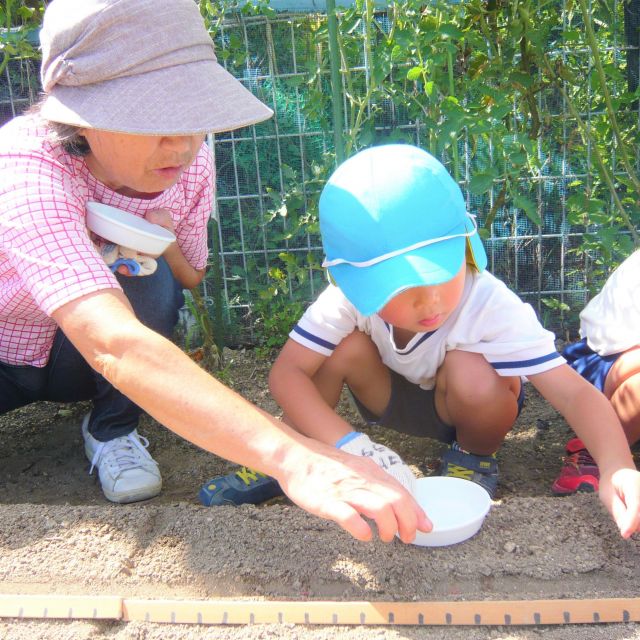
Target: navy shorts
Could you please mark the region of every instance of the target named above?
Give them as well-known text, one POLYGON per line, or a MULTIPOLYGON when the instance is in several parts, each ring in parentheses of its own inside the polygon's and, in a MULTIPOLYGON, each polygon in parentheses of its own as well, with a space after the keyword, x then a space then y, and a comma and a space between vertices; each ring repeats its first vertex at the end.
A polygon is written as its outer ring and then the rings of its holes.
POLYGON ((605 380, 611 368, 615 362, 622 354, 618 353, 605 356, 601 356, 593 351, 587 344, 586 338, 582 340, 566 347, 562 352, 569 365, 584 378, 601 391, 604 391, 605 380))
MULTIPOLYGON (((391 377, 391 397, 389 403, 382 416, 376 416, 362 404, 352 392, 351 393, 362 417, 369 425, 377 425, 387 427, 399 432, 418 437, 429 437, 448 444, 454 441, 456 436, 456 428, 443 422, 438 415, 435 406, 435 391, 421 388, 393 370, 389 370, 391 377)), ((518 402, 518 414, 522 408, 524 401, 524 385, 521 386, 518 402)))

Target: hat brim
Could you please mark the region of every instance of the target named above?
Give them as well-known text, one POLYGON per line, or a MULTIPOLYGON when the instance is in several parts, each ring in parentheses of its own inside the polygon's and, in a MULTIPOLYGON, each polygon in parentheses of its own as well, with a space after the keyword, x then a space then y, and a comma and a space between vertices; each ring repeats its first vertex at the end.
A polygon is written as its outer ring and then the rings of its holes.
POLYGON ((41 115, 48 120, 83 127, 130 134, 149 135, 190 135, 228 131, 258 123, 272 116, 273 112, 221 66, 212 60, 203 60, 89 85, 79 86, 56 85, 47 96, 41 108, 41 115))
POLYGON ((344 263, 329 268, 330 275, 347 298, 363 316, 369 316, 379 311, 395 296, 403 291, 414 287, 439 285, 449 281, 457 275, 467 255, 466 248, 468 247, 471 260, 478 271, 484 271, 487 263, 486 253, 477 232, 468 237, 459 237, 441 241, 388 259, 368 267, 357 267, 344 263))

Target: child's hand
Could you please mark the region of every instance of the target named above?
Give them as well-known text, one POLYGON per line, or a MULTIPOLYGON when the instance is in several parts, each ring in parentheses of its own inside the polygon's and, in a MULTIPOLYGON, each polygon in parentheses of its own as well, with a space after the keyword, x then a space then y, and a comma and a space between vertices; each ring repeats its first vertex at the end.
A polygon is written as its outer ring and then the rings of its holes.
POLYGON ((367 435, 357 432, 353 432, 347 436, 346 442, 339 441, 337 447, 343 451, 363 457, 370 457, 379 466, 397 480, 413 495, 414 491, 416 478, 411 470, 403 461, 397 453, 385 446, 371 441, 367 435))
POLYGON ((610 476, 601 474, 599 496, 612 515, 618 527, 623 538, 628 538, 634 533, 640 530, 640 472, 633 469, 625 468, 616 471, 610 476))

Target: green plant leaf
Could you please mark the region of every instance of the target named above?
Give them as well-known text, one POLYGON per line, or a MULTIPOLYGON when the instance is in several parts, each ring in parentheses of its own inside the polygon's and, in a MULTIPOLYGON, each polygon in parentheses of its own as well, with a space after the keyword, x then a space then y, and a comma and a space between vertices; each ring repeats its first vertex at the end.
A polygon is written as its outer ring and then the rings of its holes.
POLYGON ((415 81, 421 79, 422 75, 425 71, 424 67, 418 66, 412 68, 408 70, 406 75, 407 79, 411 81, 415 81))
POLYGON ((526 215, 534 224, 538 225, 542 224, 535 202, 521 195, 517 194, 513 196, 513 202, 515 206, 524 211, 526 215))
POLYGON ((488 192, 491 188, 497 175, 493 172, 486 172, 484 173, 477 173, 472 176, 469 182, 469 190, 473 193, 479 195, 488 192))

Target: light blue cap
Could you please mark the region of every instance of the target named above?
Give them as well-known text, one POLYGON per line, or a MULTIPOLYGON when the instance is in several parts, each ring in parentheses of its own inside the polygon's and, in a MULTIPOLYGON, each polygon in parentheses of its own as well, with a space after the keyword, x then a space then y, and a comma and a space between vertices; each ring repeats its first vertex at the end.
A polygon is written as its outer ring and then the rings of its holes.
POLYGON ((329 179, 322 192, 319 203, 320 228, 326 257, 324 264, 335 282, 359 312, 366 316, 376 313, 397 294, 412 287, 441 284, 455 278, 465 259, 465 248, 469 247, 469 254, 478 271, 484 270, 487 260, 474 217, 468 214, 461 190, 442 164, 426 151, 410 145, 396 144, 372 147, 357 153, 342 164, 329 179))

